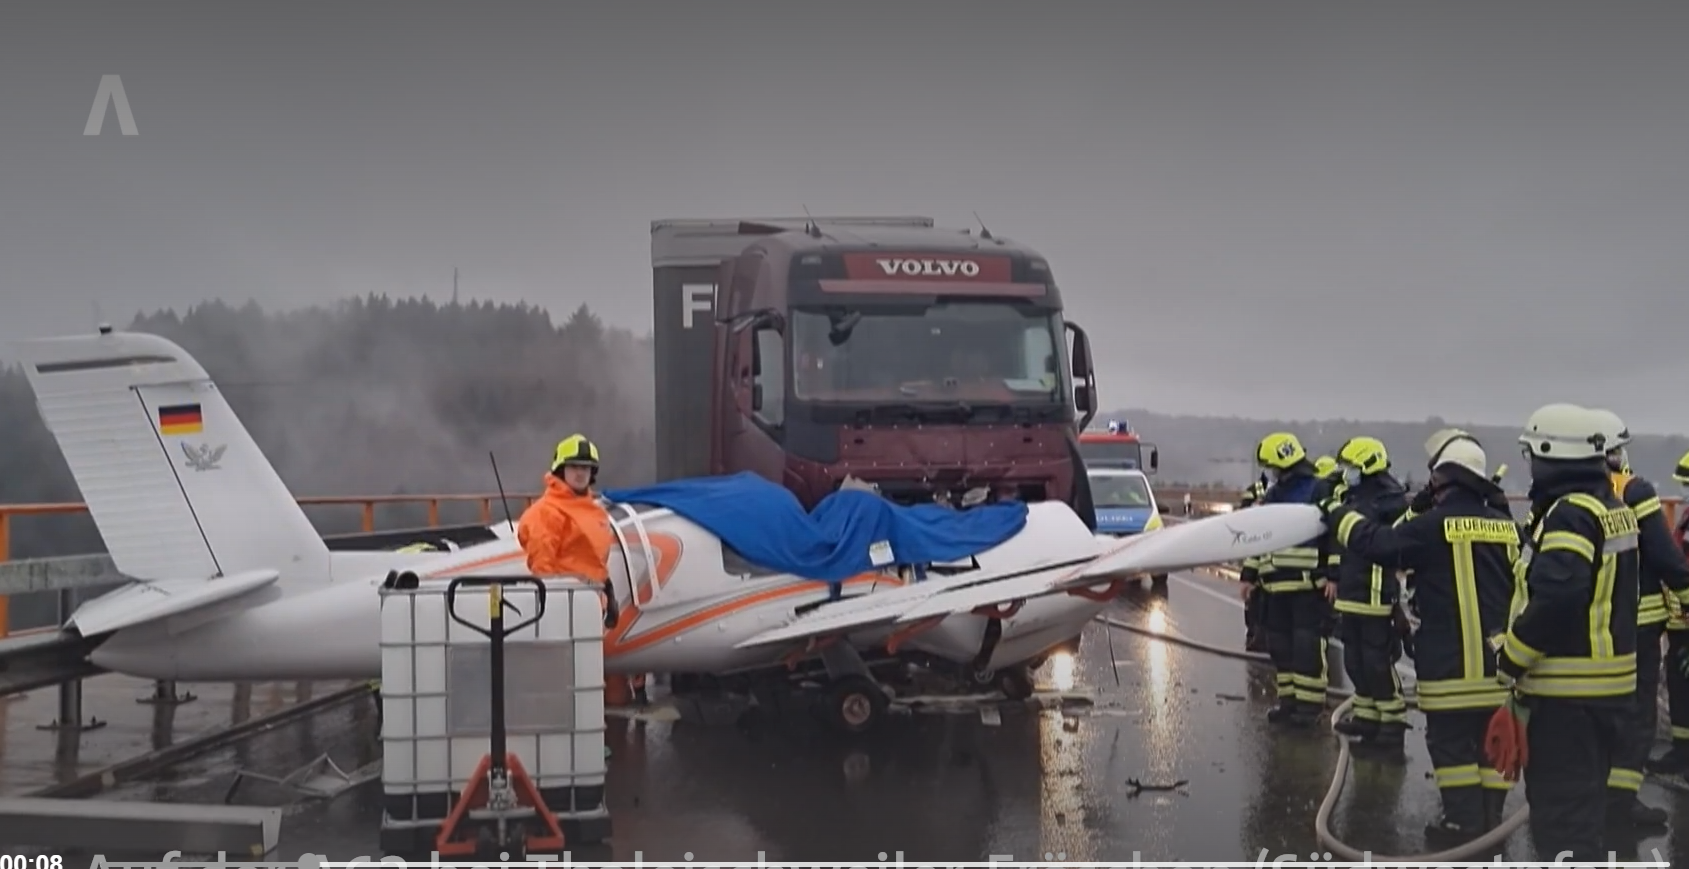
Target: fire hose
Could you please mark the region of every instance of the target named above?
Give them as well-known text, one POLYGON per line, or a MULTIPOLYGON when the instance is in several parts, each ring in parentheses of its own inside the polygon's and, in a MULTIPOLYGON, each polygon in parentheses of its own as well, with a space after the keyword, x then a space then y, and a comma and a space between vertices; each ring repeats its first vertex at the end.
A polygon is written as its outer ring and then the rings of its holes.
MULTIPOLYGON (((1406 856, 1369 854, 1338 839, 1331 829, 1330 819, 1347 778, 1351 760, 1350 741, 1333 729, 1339 744, 1339 752, 1332 778, 1315 816, 1314 826, 1319 842, 1340 860, 1352 862, 1368 861, 1381 865, 1423 865, 1429 863, 1466 862, 1479 855, 1488 856, 1497 854, 1506 841, 1528 821, 1528 805, 1506 818, 1492 830, 1458 846, 1434 853, 1406 856)), ((1154 630, 1099 614, 1096 619, 1109 627, 1224 657, 1271 663, 1268 655, 1205 643, 1170 632, 1154 630)), ((1355 702, 1350 690, 1327 687, 1329 695, 1345 698, 1331 713, 1330 718, 1334 729, 1355 702)))

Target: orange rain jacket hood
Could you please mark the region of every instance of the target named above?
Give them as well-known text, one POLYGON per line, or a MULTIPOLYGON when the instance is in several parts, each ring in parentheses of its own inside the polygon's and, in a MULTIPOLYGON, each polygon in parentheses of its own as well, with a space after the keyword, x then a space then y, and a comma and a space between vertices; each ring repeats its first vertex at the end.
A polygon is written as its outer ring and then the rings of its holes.
POLYGON ((577 494, 555 475, 546 474, 546 492, 525 510, 518 524, 517 539, 526 554, 528 571, 536 577, 571 575, 598 582, 607 582, 609 553, 613 538, 609 515, 592 493, 577 494))

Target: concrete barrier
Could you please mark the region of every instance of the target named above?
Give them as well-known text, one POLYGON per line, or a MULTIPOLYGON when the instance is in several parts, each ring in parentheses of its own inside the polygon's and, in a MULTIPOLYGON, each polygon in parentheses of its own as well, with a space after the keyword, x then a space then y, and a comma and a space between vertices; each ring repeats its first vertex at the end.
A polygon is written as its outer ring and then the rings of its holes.
POLYGON ((178 852, 209 855, 221 852, 262 858, 278 847, 283 807, 254 807, 213 804, 179 804, 19 797, 0 799, 0 841, 12 846, 103 852, 178 852))

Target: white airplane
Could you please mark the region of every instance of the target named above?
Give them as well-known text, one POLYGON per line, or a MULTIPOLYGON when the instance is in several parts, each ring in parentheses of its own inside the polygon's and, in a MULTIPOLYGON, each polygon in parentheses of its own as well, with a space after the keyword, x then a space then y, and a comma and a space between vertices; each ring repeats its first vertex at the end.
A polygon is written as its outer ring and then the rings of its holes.
MULTIPOLYGON (((104 637, 89 659, 104 669, 151 679, 206 681, 379 679, 379 587, 392 571, 413 571, 422 582, 525 572, 525 560, 507 522, 493 527, 495 539, 448 552, 331 552, 198 361, 167 338, 101 329, 99 334, 26 341, 15 346, 12 358, 22 362, 42 416, 65 456, 117 569, 136 581, 78 607, 64 627, 87 638, 104 637)), ((1064 503, 1032 503, 1025 529, 960 565, 935 565, 917 582, 907 568, 865 573, 844 581, 842 599, 829 601, 829 584, 747 565, 704 528, 664 508, 618 504, 611 507, 618 544, 610 566, 616 619, 604 638, 608 672, 727 674, 784 671, 793 659, 822 660, 836 680, 860 675, 861 652, 909 649, 983 673, 1012 672, 1076 637, 1125 579, 1264 554, 1320 533, 1319 511, 1305 506, 1261 507, 1120 540, 1093 535, 1064 503)))

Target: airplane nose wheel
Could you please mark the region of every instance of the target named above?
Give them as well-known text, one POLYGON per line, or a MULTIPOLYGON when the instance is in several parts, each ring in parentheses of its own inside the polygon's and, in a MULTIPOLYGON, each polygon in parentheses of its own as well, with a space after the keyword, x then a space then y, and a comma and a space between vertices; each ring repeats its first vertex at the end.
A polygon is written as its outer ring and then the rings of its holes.
POLYGON ((992 682, 993 686, 1011 701, 1021 701, 1031 698, 1035 691, 1035 685, 1029 671, 1022 667, 1009 667, 998 672, 992 682))
POLYGON ((1016 666, 998 670, 975 670, 972 675, 974 682, 982 686, 989 686, 999 691, 1010 701, 1019 701, 1029 699, 1035 693, 1035 685, 1028 668, 1016 666))
POLYGON ((889 704, 889 698, 872 680, 861 676, 846 676, 832 683, 827 696, 829 718, 833 726, 846 733, 855 734, 866 732, 874 727, 882 717, 889 704))

